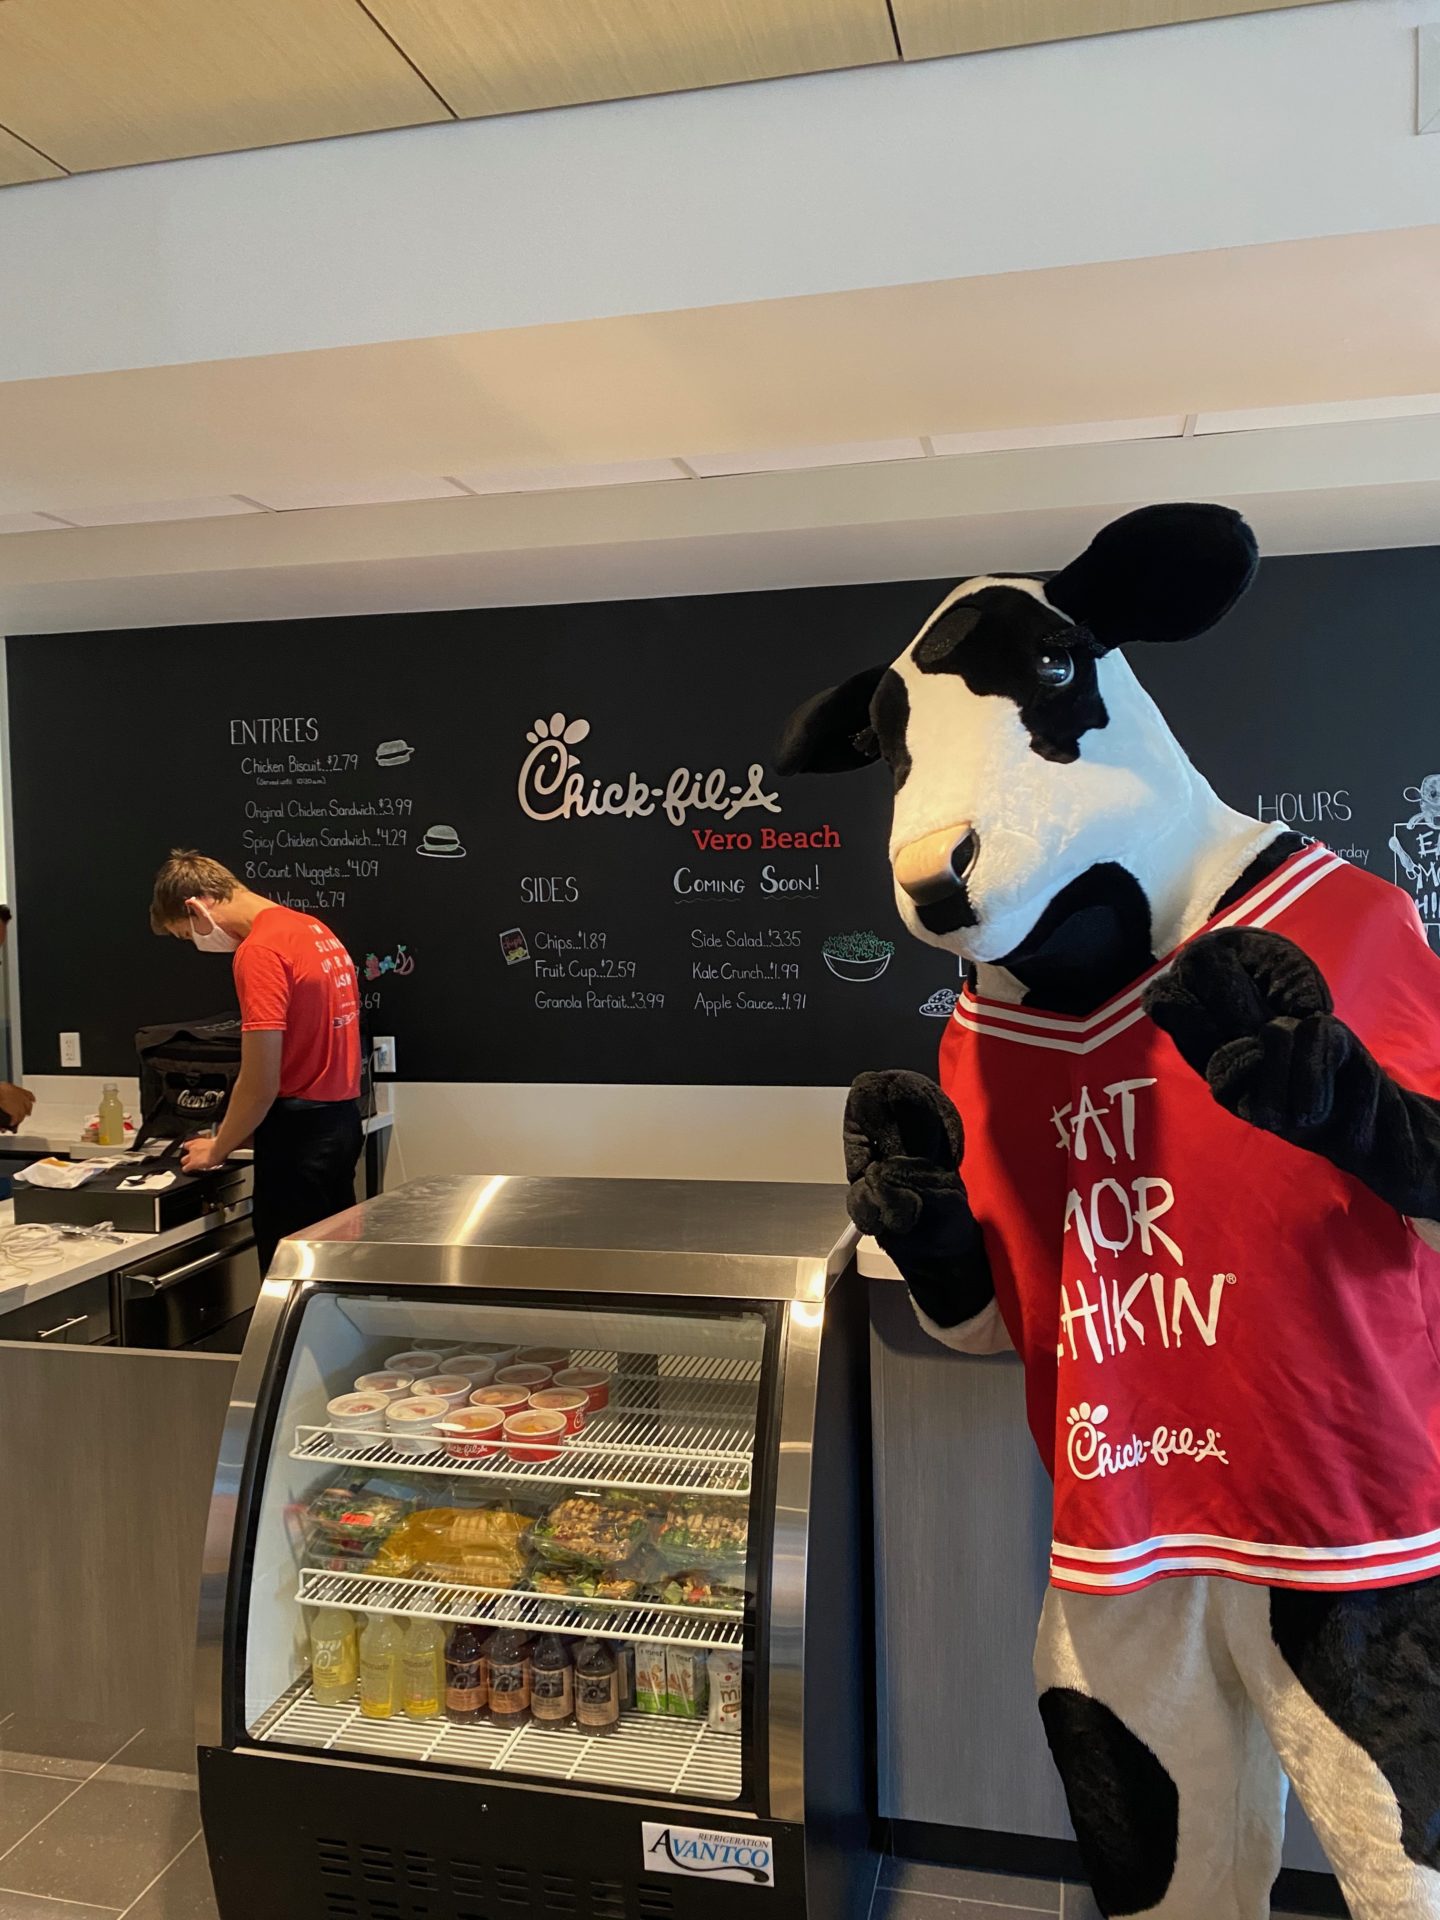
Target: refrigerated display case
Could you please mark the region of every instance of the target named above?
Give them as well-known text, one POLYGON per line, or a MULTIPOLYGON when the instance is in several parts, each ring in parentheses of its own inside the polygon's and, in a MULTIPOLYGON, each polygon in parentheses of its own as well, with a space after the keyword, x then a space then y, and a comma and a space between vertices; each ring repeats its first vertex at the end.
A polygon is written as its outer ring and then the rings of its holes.
POLYGON ((495 1178, 417 1181, 282 1246, 262 1292, 237 1377, 212 1499, 200 1625, 198 1713, 202 1810, 222 1920, 494 1920, 567 1913, 581 1920, 701 1920, 748 1913, 860 1920, 874 1883, 866 1311, 839 1187, 495 1178), (475 1670, 480 1637, 494 1691, 475 1670))

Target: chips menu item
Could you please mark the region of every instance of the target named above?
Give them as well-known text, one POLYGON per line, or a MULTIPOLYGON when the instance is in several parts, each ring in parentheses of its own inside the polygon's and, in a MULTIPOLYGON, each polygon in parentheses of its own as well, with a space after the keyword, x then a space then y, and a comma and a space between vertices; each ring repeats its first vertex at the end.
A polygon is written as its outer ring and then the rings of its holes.
POLYGON ((517 1586, 525 1576, 529 1560, 519 1543, 528 1523, 525 1517, 502 1509, 466 1510, 440 1508, 415 1513, 386 1539, 377 1552, 372 1571, 395 1578, 413 1577, 508 1590, 517 1586))

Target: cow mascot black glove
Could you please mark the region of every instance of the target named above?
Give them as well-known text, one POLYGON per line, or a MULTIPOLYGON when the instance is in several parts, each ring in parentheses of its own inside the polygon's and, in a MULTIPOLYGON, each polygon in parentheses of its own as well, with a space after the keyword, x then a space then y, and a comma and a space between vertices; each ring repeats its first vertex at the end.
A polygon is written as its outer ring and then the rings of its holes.
POLYGON ((1119 651, 1126 643, 1190 640, 1216 623, 1252 581, 1257 551, 1246 523, 1222 507, 1173 505, 1128 514, 1049 581, 989 575, 955 589, 898 658, 815 697, 791 718, 775 760, 782 774, 888 765, 895 791, 891 857, 899 913, 918 939, 962 957, 966 980, 942 1044, 939 1083, 905 1072, 866 1073, 851 1090, 844 1135, 852 1217, 892 1255, 931 1334, 972 1354, 1012 1343, 1024 1362, 1029 1424, 1054 1481, 1052 1571, 1035 1654, 1040 1709, 1101 1912, 1161 1920, 1262 1920, 1279 1864, 1288 1776, 1335 1868, 1355 1920, 1440 1920, 1440 1104, 1440 970, 1408 897, 1315 844, 1227 808, 1189 761, 1119 651))

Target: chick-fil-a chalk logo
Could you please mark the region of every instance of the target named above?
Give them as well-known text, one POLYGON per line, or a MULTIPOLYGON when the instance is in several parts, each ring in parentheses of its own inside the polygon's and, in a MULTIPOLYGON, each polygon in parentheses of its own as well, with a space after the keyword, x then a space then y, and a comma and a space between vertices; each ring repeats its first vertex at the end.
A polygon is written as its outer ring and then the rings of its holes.
POLYGON ((590 735, 590 723, 557 712, 548 719, 537 719, 525 736, 530 745, 521 766, 517 786, 520 808, 532 821, 549 822, 607 815, 629 819, 650 817, 660 809, 673 826, 683 826, 691 812, 716 812, 729 821, 746 809, 759 807, 776 814, 782 811, 779 796, 765 787, 765 769, 760 762, 750 764, 744 785, 732 780, 725 769, 717 768, 705 773, 684 766, 675 768, 662 784, 652 784, 634 769, 620 782, 585 775, 576 747, 590 735))

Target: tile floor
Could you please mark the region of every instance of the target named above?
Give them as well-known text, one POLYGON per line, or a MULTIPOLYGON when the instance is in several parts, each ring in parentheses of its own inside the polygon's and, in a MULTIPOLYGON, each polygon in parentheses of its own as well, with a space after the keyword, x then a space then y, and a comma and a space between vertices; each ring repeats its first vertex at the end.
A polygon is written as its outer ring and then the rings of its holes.
MULTIPOLYGON (((141 1730, 127 1736, 85 1725, 37 1726, 20 1715, 0 1716, 0 1920, 218 1920, 200 1829, 189 1743, 141 1730)), ((882 1865, 869 1920, 1101 1920, 1087 1889, 1052 1881, 928 1866, 887 1857, 882 1865)))
POLYGON ((127 1736, 87 1725, 37 1726, 20 1716, 0 1717, 0 1920, 217 1920, 202 1843, 191 1756, 185 1745, 141 1730, 127 1736))

